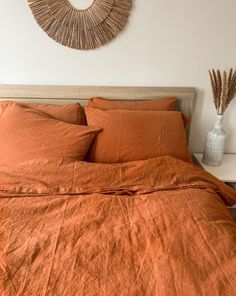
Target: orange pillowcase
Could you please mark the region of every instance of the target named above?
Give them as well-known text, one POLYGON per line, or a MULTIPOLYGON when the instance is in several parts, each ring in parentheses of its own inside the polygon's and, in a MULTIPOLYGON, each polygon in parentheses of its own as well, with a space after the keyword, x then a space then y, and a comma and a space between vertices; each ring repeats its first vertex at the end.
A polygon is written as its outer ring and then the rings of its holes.
POLYGON ((87 156, 88 161, 100 163, 114 163, 153 158, 158 156, 169 155, 187 161, 191 161, 187 146, 182 114, 177 111, 152 111, 130 110, 103 110, 90 107, 85 108, 88 125, 101 127, 102 131, 97 136, 92 145, 87 156))
POLYGON ((10 104, 5 110, 0 119, 0 164, 5 165, 14 164, 41 158, 74 158, 79 160, 83 160, 95 136, 99 131, 101 129, 67 123, 54 119, 43 113, 32 109, 22 107, 16 104, 10 104))
POLYGON ((8 101, 2 101, 4 102, 0 102, 0 114, 2 114, 9 105, 16 104, 20 106, 29 108, 37 110, 42 112, 56 119, 66 122, 76 124, 84 124, 84 111, 82 107, 79 103, 60 105, 47 104, 31 103, 27 103, 19 102, 19 103, 8 101))
POLYGON ((176 97, 168 97, 164 98, 151 100, 115 100, 100 98, 93 98, 89 99, 88 104, 89 107, 94 107, 96 108, 109 110, 116 109, 138 110, 167 110, 171 111, 175 110, 176 106, 176 97))
MULTIPOLYGON (((143 110, 164 111, 172 111, 176 110, 177 97, 168 97, 159 99, 149 100, 114 100, 101 98, 97 97, 98 98, 93 98, 89 99, 88 104, 88 106, 105 110, 114 110, 118 109, 125 110, 143 110)), ((185 127, 189 124, 191 120, 183 114, 183 118, 185 127)))

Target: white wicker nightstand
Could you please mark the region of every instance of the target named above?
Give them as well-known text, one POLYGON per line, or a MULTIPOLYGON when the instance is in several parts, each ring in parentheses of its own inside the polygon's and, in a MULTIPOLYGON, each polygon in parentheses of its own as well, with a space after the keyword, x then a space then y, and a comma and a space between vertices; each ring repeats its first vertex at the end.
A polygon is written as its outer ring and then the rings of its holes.
MULTIPOLYGON (((202 154, 198 153, 194 153, 194 155, 197 160, 204 169, 222 181, 228 184, 232 187, 236 189, 236 154, 224 154, 223 160, 221 166, 215 167, 208 166, 202 163, 202 154)), ((231 208, 228 209, 236 222, 236 204, 231 208)))

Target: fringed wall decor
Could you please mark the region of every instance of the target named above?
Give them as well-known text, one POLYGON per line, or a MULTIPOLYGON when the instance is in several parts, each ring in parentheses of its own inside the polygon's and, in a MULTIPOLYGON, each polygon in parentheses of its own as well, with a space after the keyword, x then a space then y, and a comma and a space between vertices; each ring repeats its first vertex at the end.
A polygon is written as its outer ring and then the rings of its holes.
POLYGON ((28 0, 29 5, 37 22, 48 35, 50 37, 61 44, 75 49, 79 49, 83 50, 94 49, 103 45, 115 37, 124 27, 128 19, 131 7, 132 7, 132 0, 94 0, 89 8, 82 10, 76 8, 67 0, 28 0))

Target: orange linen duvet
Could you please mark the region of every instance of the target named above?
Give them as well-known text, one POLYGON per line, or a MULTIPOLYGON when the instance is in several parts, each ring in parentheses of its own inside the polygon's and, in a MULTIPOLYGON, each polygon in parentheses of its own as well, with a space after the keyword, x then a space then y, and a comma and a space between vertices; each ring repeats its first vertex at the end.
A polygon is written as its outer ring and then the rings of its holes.
POLYGON ((236 227, 223 203, 231 204, 236 202, 236 193, 228 187, 194 165, 169 157, 161 157, 148 160, 119 164, 94 164, 85 162, 41 160, 29 162, 12 167, 1 167, 0 172, 0 296, 122 296, 202 296, 227 296, 236 295, 236 227))

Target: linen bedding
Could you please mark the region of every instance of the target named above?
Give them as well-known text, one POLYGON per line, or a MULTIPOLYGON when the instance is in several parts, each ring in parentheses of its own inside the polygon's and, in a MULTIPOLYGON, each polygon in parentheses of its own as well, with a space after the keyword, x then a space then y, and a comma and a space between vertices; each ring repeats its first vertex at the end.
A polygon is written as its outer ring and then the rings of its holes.
POLYGON ((0 168, 0 296, 73 296, 77 295, 90 296, 139 296, 143 295, 148 296, 197 296, 202 295, 221 296, 236 295, 236 227, 224 205, 236 203, 236 192, 196 166, 169 156, 118 164, 100 164, 69 160, 36 160, 0 168))
POLYGON ((188 150, 184 125, 184 121, 182 113, 177 111, 158 111, 136 110, 105 110, 89 107, 85 107, 85 111, 88 125, 99 127, 103 130, 95 137, 93 142, 86 157, 89 162, 102 163, 116 163, 140 160, 144 160, 160 156, 169 155, 187 161, 191 161, 191 157, 188 150))

